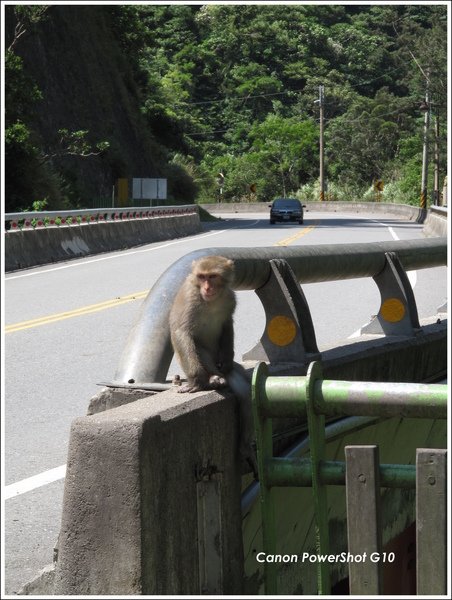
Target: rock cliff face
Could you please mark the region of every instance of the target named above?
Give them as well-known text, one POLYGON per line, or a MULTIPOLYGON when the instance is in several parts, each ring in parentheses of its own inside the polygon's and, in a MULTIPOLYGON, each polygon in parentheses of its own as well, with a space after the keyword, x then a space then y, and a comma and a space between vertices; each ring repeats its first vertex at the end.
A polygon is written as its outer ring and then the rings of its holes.
MULTIPOLYGON (((94 200, 111 198, 114 182, 121 177, 165 177, 165 150, 154 138, 140 111, 140 99, 131 69, 122 53, 114 32, 114 13, 106 6, 50 6, 44 18, 23 35, 13 49, 23 60, 24 70, 36 83, 42 93, 43 99, 35 103, 29 125, 39 146, 49 155, 58 143, 58 130, 67 129, 73 131, 88 130, 87 140, 94 144, 104 140, 110 143, 109 149, 100 155, 87 158, 76 156, 52 158, 49 166, 59 189, 56 194, 64 199, 65 189, 70 188, 73 200, 75 191, 82 205, 90 206, 94 200)), ((7 36, 14 30, 15 18, 10 10, 7 36)))

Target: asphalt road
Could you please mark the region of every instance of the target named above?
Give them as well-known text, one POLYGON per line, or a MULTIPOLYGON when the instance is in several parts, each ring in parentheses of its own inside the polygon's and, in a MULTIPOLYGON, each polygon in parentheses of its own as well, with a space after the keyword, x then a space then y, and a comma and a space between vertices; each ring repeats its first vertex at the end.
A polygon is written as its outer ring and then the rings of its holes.
MULTIPOLYGON (((3 593, 13 594, 45 565, 52 562, 53 547, 58 535, 64 482, 64 473, 71 420, 85 414, 91 396, 99 390, 97 383, 112 379, 129 331, 145 295, 165 269, 182 256, 196 249, 210 247, 245 247, 386 241, 422 238, 422 226, 388 217, 368 218, 364 215, 330 214, 307 212, 303 226, 291 224, 269 225, 267 214, 222 215, 222 222, 205 225, 205 231, 199 235, 8 274, 5 278, 5 344, 4 461, 5 533, 3 593)), ((360 279, 345 281, 303 285, 303 289, 311 309, 319 347, 324 348, 353 335, 379 309, 379 292, 372 280, 360 279)), ((264 312, 254 292, 239 292, 235 323, 237 360, 258 341, 264 326, 264 312)), ((447 270, 442 267, 410 273, 420 318, 434 315, 446 298, 447 270)), ((174 362, 169 372, 179 369, 174 362)))

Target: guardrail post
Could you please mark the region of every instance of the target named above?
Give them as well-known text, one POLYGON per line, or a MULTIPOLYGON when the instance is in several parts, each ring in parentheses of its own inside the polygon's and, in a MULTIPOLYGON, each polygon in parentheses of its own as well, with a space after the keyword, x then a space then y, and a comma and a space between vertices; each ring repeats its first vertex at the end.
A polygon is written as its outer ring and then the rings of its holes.
POLYGON ((381 304, 378 315, 367 325, 361 329, 361 333, 376 334, 383 333, 387 335, 408 335, 413 336, 420 327, 415 299, 412 288, 405 270, 395 252, 385 252, 386 261, 384 269, 373 278, 379 289, 381 297, 381 304))
POLYGON ((243 360, 262 360, 269 361, 273 364, 284 363, 295 363, 304 364, 308 362, 307 355, 310 355, 309 360, 316 358, 319 353, 316 340, 314 327, 308 304, 303 292, 292 270, 285 259, 273 259, 269 261, 271 269, 268 281, 262 286, 255 290, 263 305, 266 315, 266 325, 265 330, 258 345, 244 355, 243 360))
POLYGON ((349 562, 349 576, 350 594, 361 596, 382 594, 382 564, 380 559, 382 547, 380 503, 380 479, 378 446, 345 446, 346 470, 346 495, 347 511, 348 549, 351 558, 349 562), (378 560, 372 560, 371 555, 377 556, 378 560))
POLYGON ((447 450, 417 449, 416 458, 416 513, 417 595, 447 595, 447 478, 447 450))

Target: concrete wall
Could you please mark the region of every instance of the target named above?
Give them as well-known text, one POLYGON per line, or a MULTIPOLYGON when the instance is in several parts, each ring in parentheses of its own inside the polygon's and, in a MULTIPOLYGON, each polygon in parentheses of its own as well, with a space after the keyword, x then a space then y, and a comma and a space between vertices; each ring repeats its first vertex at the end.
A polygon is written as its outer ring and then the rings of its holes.
MULTIPOLYGON (((120 221, 70 226, 51 227, 18 231, 9 231, 5 233, 5 270, 8 271, 61 261, 84 256, 128 248, 159 241, 195 234, 202 230, 198 212, 191 215, 163 216, 140 220, 120 221)), ((342 202, 307 202, 306 210, 333 212, 373 212, 377 214, 388 213, 413 221, 422 218, 421 209, 411 206, 394 204, 342 202)), ((446 236, 448 229, 447 211, 433 208, 428 211, 424 229, 425 236, 446 236)), ((211 212, 264 212, 268 210, 267 203, 226 203, 224 204, 203 204, 203 208, 211 212)))
MULTIPOLYGON (((402 216, 411 220, 416 220, 419 216, 422 210, 418 207, 400 204, 367 202, 340 202, 336 201, 312 202, 303 202, 306 206, 306 210, 330 212, 342 212, 346 213, 355 212, 367 212, 380 214, 384 213, 388 213, 402 216)), ((202 204, 201 206, 210 212, 267 212, 269 203, 265 202, 258 202, 254 203, 226 203, 202 204)))
POLYGON ((71 432, 58 557, 53 594, 99 595, 158 594, 238 594, 242 588, 243 568, 240 498, 240 471, 237 467, 237 421, 234 398, 225 398, 214 392, 194 394, 188 397, 169 391, 127 405, 74 421, 71 432))
MULTIPOLYGON (((425 215, 419 207, 409 205, 389 203, 361 202, 328 202, 303 202, 306 206, 305 211, 344 213, 373 213, 380 215, 389 213, 401 218, 413 221, 424 222, 424 234, 428 237, 444 237, 448 235, 448 208, 431 206, 425 215)), ((233 212, 237 213, 256 212, 268 212, 268 203, 264 202, 254 203, 229 203, 201 204, 203 208, 212 213, 233 212)))
MULTIPOLYGON (((447 235, 448 228, 447 209, 435 207, 431 207, 427 212, 426 218, 419 207, 401 204, 366 202, 326 202, 303 202, 306 206, 305 211, 344 213, 359 213, 364 212, 378 215, 387 214, 392 214, 400 218, 423 223, 425 218, 424 234, 428 237, 441 237, 447 235)), ((203 204, 202 207, 212 213, 233 212, 237 213, 256 212, 268 212, 268 203, 264 202, 258 202, 256 203, 229 203, 203 204)))
POLYGON ((9 271, 22 268, 45 264, 98 253, 124 249, 148 243, 181 237, 198 233, 201 229, 199 215, 197 211, 192 214, 186 215, 161 216, 153 218, 67 226, 51 227, 18 231, 10 231, 5 233, 5 270, 9 271))
POLYGON ((440 207, 432 207, 428 212, 424 225, 424 234, 429 237, 447 237, 449 233, 449 229, 448 212, 446 208, 440 207))

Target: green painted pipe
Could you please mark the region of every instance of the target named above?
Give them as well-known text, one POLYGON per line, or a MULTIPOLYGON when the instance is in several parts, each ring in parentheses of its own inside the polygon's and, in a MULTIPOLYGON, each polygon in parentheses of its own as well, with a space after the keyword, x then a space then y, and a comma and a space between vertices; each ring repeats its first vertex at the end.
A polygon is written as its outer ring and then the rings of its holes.
MULTIPOLYGON (((314 383, 314 404, 316 413, 328 416, 366 416, 424 418, 443 419, 447 418, 447 401, 448 385, 435 384, 338 381, 333 381, 317 379, 314 383)), ((306 411, 306 392, 309 377, 268 377, 262 385, 263 392, 262 411, 266 417, 294 417, 304 415, 306 411)))
MULTIPOLYGON (((288 487, 293 486, 308 487, 312 486, 312 473, 311 458, 275 458, 267 459, 265 463, 267 485, 274 487, 288 487)), ((390 464, 380 464, 380 487, 415 489, 415 465, 390 464)), ((321 460, 319 466, 321 484, 326 485, 345 485, 345 461, 331 461, 321 460)))

